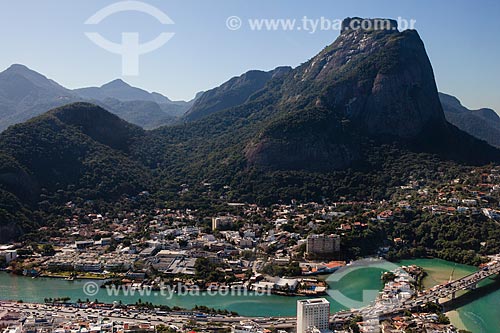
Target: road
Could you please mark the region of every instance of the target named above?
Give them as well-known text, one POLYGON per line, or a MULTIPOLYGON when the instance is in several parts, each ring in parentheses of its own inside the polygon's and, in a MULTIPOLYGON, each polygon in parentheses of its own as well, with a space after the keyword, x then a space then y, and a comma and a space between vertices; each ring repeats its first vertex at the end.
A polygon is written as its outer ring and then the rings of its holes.
MULTIPOLYGON (((180 327, 189 320, 194 320, 207 323, 214 322, 231 325, 241 321, 252 320, 266 328, 272 325, 276 328, 294 328, 296 317, 253 317, 210 315, 201 318, 195 316, 192 312, 180 313, 168 313, 160 315, 154 311, 144 311, 117 309, 102 309, 67 307, 44 304, 7 302, 0 302, 0 308, 4 310, 20 311, 28 315, 52 315, 69 320, 91 318, 107 318, 116 322, 125 322, 150 323, 154 325, 172 325, 180 327)), ((396 304, 379 304, 360 309, 335 313, 331 317, 331 323, 343 323, 358 315, 367 318, 376 318, 385 317, 422 306, 429 302, 437 302, 441 299, 449 297, 462 290, 473 289, 481 281, 500 273, 500 262, 495 261, 490 263, 487 270, 483 270, 473 273, 462 278, 445 284, 436 286, 419 294, 413 299, 396 304)))
POLYGON ((55 305, 32 303, 0 302, 0 309, 9 311, 22 312, 27 316, 31 315, 36 316, 54 316, 61 319, 74 320, 106 318, 115 322, 142 323, 146 322, 155 325, 173 325, 181 328, 189 320, 195 320, 202 323, 221 323, 229 325, 239 323, 242 321, 251 320, 256 322, 265 327, 272 325, 277 328, 290 328, 295 326, 295 317, 248 317, 236 316, 208 315, 205 317, 197 317, 191 313, 189 314, 168 313, 163 315, 159 315, 154 311, 145 312, 145 311, 113 309, 102 309, 67 307, 55 305))

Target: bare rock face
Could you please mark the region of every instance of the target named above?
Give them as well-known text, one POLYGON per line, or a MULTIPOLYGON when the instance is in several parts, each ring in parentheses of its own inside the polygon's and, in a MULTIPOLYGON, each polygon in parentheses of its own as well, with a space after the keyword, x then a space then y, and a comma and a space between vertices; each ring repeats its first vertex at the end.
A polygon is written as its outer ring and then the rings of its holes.
POLYGON ((399 32, 395 21, 388 20, 386 25, 377 22, 385 22, 381 19, 365 20, 356 20, 371 22, 374 27, 386 27, 386 29, 376 30, 353 29, 349 27, 355 19, 346 19, 340 36, 333 44, 325 49, 295 75, 303 82, 309 82, 322 90, 316 102, 343 115, 371 134, 393 135, 404 138, 412 138, 419 135, 430 123, 444 123, 445 119, 439 99, 432 68, 423 44, 417 32, 410 30, 399 32))
POLYGON ((290 73, 281 88, 281 100, 277 103, 284 115, 274 122, 247 146, 247 159, 250 163, 273 168, 295 169, 308 165, 314 165, 313 169, 340 169, 348 166, 359 157, 357 140, 361 137, 402 139, 409 142, 427 134, 429 127, 434 131, 447 126, 439 99, 432 68, 423 44, 417 32, 412 30, 398 31, 396 20, 348 18, 343 23, 341 33, 337 40, 313 58, 290 73))
POLYGON ((282 121, 277 121, 268 127, 257 140, 250 143, 245 152, 248 161, 253 164, 273 169, 288 170, 300 170, 323 171, 343 169, 349 167, 352 162, 360 158, 359 140, 350 131, 349 124, 333 119, 323 110, 310 109, 282 121))

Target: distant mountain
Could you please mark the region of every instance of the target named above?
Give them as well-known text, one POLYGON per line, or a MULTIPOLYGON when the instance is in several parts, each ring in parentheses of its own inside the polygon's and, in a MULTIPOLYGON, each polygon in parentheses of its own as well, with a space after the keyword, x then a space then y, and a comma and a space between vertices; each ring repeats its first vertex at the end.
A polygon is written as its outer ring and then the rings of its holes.
POLYGON ((166 97, 158 93, 150 93, 139 88, 133 87, 122 80, 118 79, 98 87, 93 87, 77 89, 73 91, 83 99, 90 101, 103 107, 127 121, 140 126, 146 129, 151 129, 175 123, 193 104, 194 100, 189 102, 181 101, 172 101, 166 97))
POLYGON ((152 129, 158 127, 175 123, 192 105, 194 100, 189 102, 181 101, 172 101, 168 98, 156 92, 150 93, 142 89, 131 86, 122 80, 118 79, 98 87, 94 87, 75 89, 74 92, 84 99, 100 105, 124 119, 130 122, 138 125, 146 129, 152 129))
POLYGON ((60 96, 71 95, 71 92, 67 89, 61 86, 55 82, 36 72, 23 65, 18 64, 14 64, 0 74, 1 80, 2 96, 14 102, 20 102, 26 98, 26 94, 20 94, 17 88, 26 88, 25 84, 28 83, 32 88, 30 92, 36 92, 35 87, 39 91, 44 91, 51 95, 60 96), (10 82, 10 85, 6 84, 10 82))
POLYGON ((485 108, 477 110, 470 110, 463 106, 461 103, 456 97, 442 93, 440 93, 439 97, 445 113, 446 119, 452 124, 462 130, 479 139, 483 140, 496 147, 500 147, 500 118, 497 113, 493 110, 485 108))
POLYGON ((253 70, 245 73, 238 77, 233 78, 218 87, 202 93, 196 100, 193 105, 182 118, 187 121, 193 121, 202 118, 219 111, 242 104, 252 95, 263 88, 269 80, 278 76, 283 75, 291 71, 291 67, 280 67, 268 72, 253 70))
POLYGON ((168 98, 158 93, 150 93, 142 89, 131 86, 122 80, 121 79, 117 79, 98 87, 92 87, 76 89, 72 91, 85 99, 92 100, 103 100, 107 98, 111 98, 123 101, 149 101, 157 103, 173 103, 168 98))
POLYGON ((67 89, 42 75, 22 65, 13 65, 0 74, 0 132, 10 125, 24 121, 43 113, 53 108, 74 102, 83 101, 88 101, 98 104, 127 121, 138 125, 146 129, 150 129, 174 123, 192 106, 194 100, 189 102, 179 101, 171 101, 166 97, 158 93, 150 93, 144 90, 133 87, 121 80, 115 80, 100 87, 95 87, 72 90, 67 89))
POLYGON ((101 101, 92 100, 92 103, 98 105, 125 120, 136 125, 140 126, 145 129, 153 129, 159 127, 176 123, 181 115, 185 112, 185 108, 172 104, 161 104, 151 101, 122 101, 110 98, 107 98, 101 101))
POLYGON ((55 107, 60 106, 80 99, 69 90, 40 74, 22 65, 14 64, 6 70, 0 73, 0 131, 4 129, 9 125, 21 122, 55 107))

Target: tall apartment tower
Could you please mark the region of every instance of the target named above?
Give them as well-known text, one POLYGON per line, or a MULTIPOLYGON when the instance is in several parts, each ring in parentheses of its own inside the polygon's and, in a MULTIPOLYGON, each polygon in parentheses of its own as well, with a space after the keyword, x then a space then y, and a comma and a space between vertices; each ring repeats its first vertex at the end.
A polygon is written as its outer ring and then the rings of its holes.
POLYGON ((301 300, 297 301, 297 333, 305 333, 311 331, 315 328, 323 332, 329 332, 329 326, 330 303, 324 298, 319 298, 315 299, 301 300))
POLYGON ((312 234, 307 237, 306 249, 306 253, 310 255, 330 255, 336 252, 340 252, 340 236, 334 234, 330 235, 320 234, 312 234))
POLYGON ((212 217, 212 230, 214 231, 223 227, 231 226, 233 222, 233 218, 228 216, 220 216, 218 217, 212 217))

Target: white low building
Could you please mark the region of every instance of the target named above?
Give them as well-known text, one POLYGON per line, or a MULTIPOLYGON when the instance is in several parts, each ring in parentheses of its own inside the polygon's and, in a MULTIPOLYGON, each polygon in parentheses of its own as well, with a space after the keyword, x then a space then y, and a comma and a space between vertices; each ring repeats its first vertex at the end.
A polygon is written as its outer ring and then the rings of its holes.
POLYGON ((17 258, 17 250, 14 250, 8 249, 6 250, 0 250, 0 257, 1 257, 5 258, 5 262, 8 264, 9 263, 17 258))

